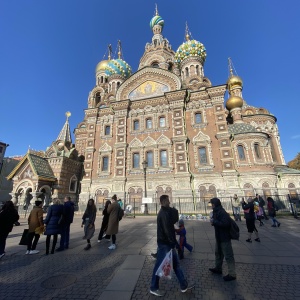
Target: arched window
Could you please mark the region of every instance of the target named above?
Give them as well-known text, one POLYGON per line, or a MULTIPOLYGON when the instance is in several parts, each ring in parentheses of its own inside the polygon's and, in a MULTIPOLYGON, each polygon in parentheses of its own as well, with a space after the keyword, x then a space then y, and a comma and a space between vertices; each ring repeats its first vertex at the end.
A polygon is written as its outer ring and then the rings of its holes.
POLYGON ((166 122, 165 117, 160 117, 159 120, 159 127, 165 127, 166 126, 166 122))
POLYGON ((134 120, 133 125, 133 129, 135 130, 139 130, 139 120, 134 120))
POLYGON ((105 135, 110 135, 111 129, 109 125, 105 126, 105 135))
POLYGON ((108 171, 108 166, 109 160, 108 156, 103 156, 102 159, 102 171, 108 171))
POLYGON ((170 63, 168 65, 168 71, 172 71, 173 67, 173 65, 174 64, 170 63))
POLYGON ((185 69, 186 77, 190 76, 189 75, 189 70, 187 66, 185 69))
POLYGON ((199 151, 199 160, 200 164, 207 164, 207 160, 206 147, 200 147, 198 151, 199 151))
POLYGON ((195 123, 198 124, 202 123, 202 117, 201 113, 195 113, 195 123))
POLYGON ((240 160, 244 160, 246 159, 245 156, 244 147, 242 145, 238 145, 237 147, 239 158, 240 160))
POLYGON ((153 62, 151 66, 154 68, 159 68, 159 66, 158 62, 153 62))
POLYGON ((101 83, 103 83, 103 76, 101 76, 101 83))
POLYGON ((147 151, 146 154, 147 162, 147 166, 149 167, 153 167, 153 151, 147 151))
POLYGON ((152 119, 151 118, 147 118, 146 121, 146 127, 147 129, 151 129, 152 127, 152 119))
POLYGON ((260 159, 261 157, 259 144, 257 143, 255 143, 254 146, 255 155, 257 159, 260 159))
POLYGON ((133 153, 133 162, 132 167, 135 168, 139 168, 140 166, 140 154, 138 153, 133 153))
POLYGON ((72 192, 76 192, 77 186, 78 181, 76 176, 74 175, 73 175, 70 181, 69 187, 69 191, 72 192))
POLYGON ((199 65, 196 65, 196 75, 200 76, 199 75, 199 65))
POLYGON ((168 163, 167 155, 167 151, 165 150, 161 150, 160 153, 160 166, 165 167, 167 167, 168 163))
POLYGON ((121 83, 119 82, 117 82, 117 90, 119 88, 121 83))

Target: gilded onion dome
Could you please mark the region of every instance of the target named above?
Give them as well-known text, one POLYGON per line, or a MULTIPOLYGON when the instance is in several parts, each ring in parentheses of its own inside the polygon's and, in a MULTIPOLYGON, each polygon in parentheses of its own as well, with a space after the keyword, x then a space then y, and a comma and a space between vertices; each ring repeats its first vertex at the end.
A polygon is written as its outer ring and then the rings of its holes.
POLYGON ((243 82, 242 80, 239 76, 233 75, 227 80, 227 84, 228 90, 232 90, 231 89, 238 86, 239 87, 243 87, 243 82))
POLYGON ((118 41, 118 49, 119 47, 118 55, 118 59, 114 59, 109 61, 106 66, 105 69, 105 73, 106 77, 109 77, 116 74, 121 76, 125 78, 125 79, 129 77, 131 75, 132 71, 131 67, 123 60, 121 58, 122 53, 121 50, 121 43, 122 42, 118 41))
POLYGON ((111 55, 112 51, 111 45, 108 45, 108 58, 107 60, 103 60, 98 63, 96 67, 95 71, 96 75, 98 72, 105 72, 105 69, 108 63, 111 59, 111 55))
POLYGON ((243 105, 243 99, 241 97, 237 96, 230 96, 226 102, 226 108, 230 111, 235 108, 241 108, 243 105))
POLYGON ((179 64, 184 60, 189 57, 199 57, 202 61, 202 63, 204 63, 206 58, 206 49, 203 44, 198 41, 194 40, 195 39, 190 40, 190 35, 188 29, 188 27, 186 27, 186 42, 179 46, 178 50, 176 51, 175 58, 175 62, 179 64))

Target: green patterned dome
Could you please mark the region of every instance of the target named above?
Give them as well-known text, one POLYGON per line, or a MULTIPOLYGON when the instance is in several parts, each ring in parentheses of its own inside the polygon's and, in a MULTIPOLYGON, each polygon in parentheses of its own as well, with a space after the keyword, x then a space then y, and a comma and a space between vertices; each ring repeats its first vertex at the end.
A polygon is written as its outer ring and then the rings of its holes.
POLYGON ((179 64, 184 60, 189 57, 200 57, 204 64, 206 57, 206 49, 203 44, 195 40, 188 40, 180 46, 176 52, 175 57, 175 62, 179 64))
POLYGON ((131 75, 132 71, 130 66, 123 60, 119 58, 120 59, 114 59, 109 61, 106 66, 105 69, 105 73, 106 77, 110 77, 112 75, 117 74, 123 76, 124 78, 128 78, 131 75))
POLYGON ((150 25, 151 31, 155 25, 160 25, 163 29, 164 24, 164 20, 159 16, 157 15, 153 17, 150 22, 150 25))

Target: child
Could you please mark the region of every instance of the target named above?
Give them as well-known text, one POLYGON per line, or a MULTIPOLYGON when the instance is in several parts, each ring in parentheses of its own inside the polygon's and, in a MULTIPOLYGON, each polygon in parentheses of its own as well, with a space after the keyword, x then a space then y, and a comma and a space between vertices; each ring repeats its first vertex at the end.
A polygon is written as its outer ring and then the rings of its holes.
POLYGON ((180 259, 183 259, 184 257, 184 247, 186 247, 191 253, 193 248, 190 244, 187 243, 186 238, 186 230, 184 226, 184 222, 181 218, 178 223, 179 225, 179 229, 175 229, 177 235, 179 235, 178 246, 178 254, 180 259))

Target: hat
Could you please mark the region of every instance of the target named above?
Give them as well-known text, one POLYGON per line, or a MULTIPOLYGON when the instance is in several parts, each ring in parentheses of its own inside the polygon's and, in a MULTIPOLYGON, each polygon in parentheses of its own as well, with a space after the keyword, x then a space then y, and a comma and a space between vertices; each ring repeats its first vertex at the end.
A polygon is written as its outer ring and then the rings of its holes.
POLYGON ((43 200, 39 198, 35 201, 35 205, 38 206, 43 203, 43 200))
POLYGON ((178 222, 179 226, 184 226, 184 222, 183 219, 180 219, 178 222))
POLYGON ((210 201, 210 203, 214 205, 215 207, 220 206, 221 206, 221 202, 220 199, 216 198, 212 198, 210 201))

